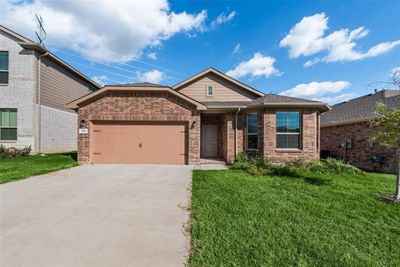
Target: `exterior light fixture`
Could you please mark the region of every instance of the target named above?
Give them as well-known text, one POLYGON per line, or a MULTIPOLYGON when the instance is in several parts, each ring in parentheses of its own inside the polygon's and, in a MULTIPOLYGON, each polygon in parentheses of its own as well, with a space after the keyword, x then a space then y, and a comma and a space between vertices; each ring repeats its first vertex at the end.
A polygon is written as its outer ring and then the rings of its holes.
POLYGON ((196 121, 193 121, 191 125, 191 129, 195 128, 196 124, 196 121))

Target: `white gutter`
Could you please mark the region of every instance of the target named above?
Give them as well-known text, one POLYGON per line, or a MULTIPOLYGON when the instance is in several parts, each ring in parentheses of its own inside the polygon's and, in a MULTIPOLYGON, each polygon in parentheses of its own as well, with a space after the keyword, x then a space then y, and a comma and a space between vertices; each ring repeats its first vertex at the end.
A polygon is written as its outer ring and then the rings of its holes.
POLYGON ((38 62, 39 62, 38 75, 37 98, 38 96, 37 104, 38 102, 38 147, 37 152, 40 153, 41 153, 41 135, 42 131, 41 126, 41 61, 42 57, 49 55, 49 52, 44 53, 46 54, 39 55, 38 62))

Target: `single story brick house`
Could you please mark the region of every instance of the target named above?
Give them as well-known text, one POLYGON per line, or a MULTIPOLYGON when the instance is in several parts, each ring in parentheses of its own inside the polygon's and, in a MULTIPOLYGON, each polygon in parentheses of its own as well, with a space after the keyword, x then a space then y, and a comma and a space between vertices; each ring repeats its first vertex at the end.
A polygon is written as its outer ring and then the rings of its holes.
POLYGON ((212 68, 208 69, 172 87, 148 83, 142 83, 106 86, 95 92, 80 98, 68 104, 68 107, 78 112, 78 158, 80 162, 101 163, 145 163, 168 164, 199 164, 204 159, 219 159, 226 162, 234 161, 235 155, 243 151, 261 154, 275 161, 281 161, 300 158, 309 159, 319 158, 320 144, 319 122, 321 113, 329 110, 329 106, 321 102, 270 94, 265 94, 226 75, 212 68))
POLYGON ((369 170, 376 170, 394 173, 396 170, 396 149, 392 149, 380 146, 380 145, 369 141, 369 137, 373 134, 374 130, 371 126, 371 121, 374 117, 374 113, 378 102, 382 102, 392 109, 396 109, 400 108, 400 90, 383 90, 334 105, 330 111, 326 112, 321 115, 321 151, 322 155, 330 155, 345 160, 358 167, 369 170))

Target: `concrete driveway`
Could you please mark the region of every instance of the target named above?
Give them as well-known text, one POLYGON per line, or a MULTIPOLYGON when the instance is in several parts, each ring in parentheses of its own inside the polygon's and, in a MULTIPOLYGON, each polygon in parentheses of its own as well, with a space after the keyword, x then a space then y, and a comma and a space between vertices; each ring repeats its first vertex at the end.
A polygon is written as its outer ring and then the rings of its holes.
POLYGON ((87 165, 6 184, 0 186, 0 260, 1 266, 127 266, 182 266, 186 261, 189 240, 184 235, 183 225, 188 219, 188 212, 180 207, 187 205, 190 198, 187 190, 190 185, 192 168, 188 166, 156 165, 103 165, 91 166, 87 165))

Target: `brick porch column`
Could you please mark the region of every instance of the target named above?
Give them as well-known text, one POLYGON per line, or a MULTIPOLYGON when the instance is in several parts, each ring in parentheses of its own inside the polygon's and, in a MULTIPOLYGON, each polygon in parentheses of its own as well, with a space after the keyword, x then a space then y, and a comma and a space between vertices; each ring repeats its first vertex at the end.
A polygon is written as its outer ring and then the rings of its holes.
POLYGON ((232 113, 226 113, 224 117, 223 123, 222 132, 223 137, 222 140, 224 144, 223 146, 224 150, 224 155, 225 159, 228 163, 233 161, 235 156, 234 153, 235 140, 234 127, 234 114, 232 113))
POLYGON ((188 164, 196 164, 200 162, 200 143, 201 145, 200 136, 201 122, 200 115, 197 111, 191 118, 189 122, 189 126, 188 132, 189 130, 189 135, 188 160, 188 164), (195 121, 195 125, 193 129, 192 126, 195 121))

